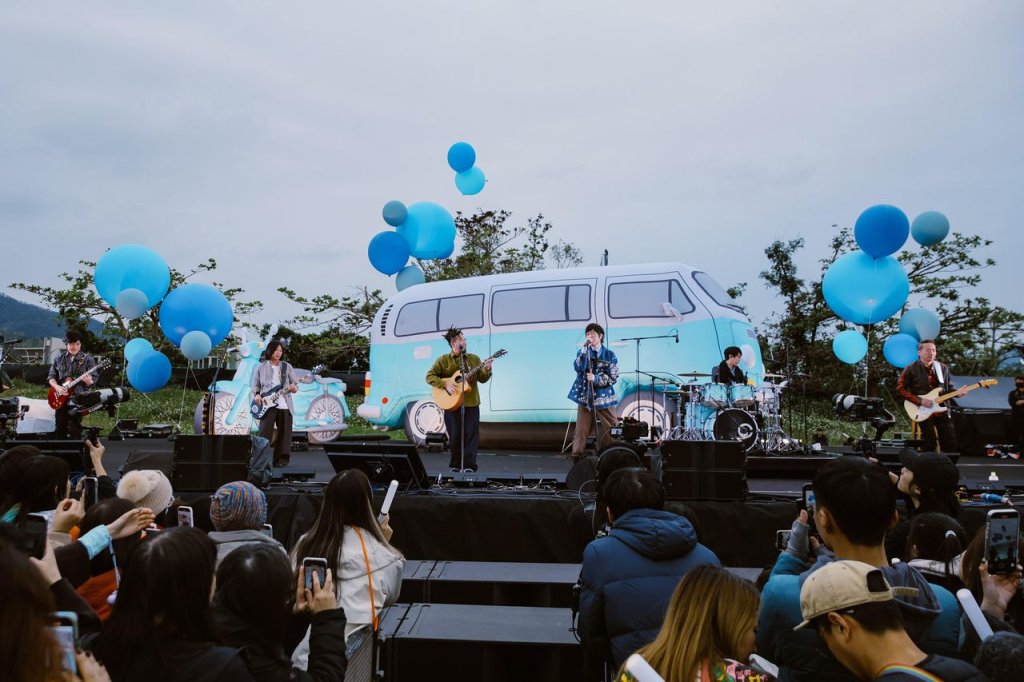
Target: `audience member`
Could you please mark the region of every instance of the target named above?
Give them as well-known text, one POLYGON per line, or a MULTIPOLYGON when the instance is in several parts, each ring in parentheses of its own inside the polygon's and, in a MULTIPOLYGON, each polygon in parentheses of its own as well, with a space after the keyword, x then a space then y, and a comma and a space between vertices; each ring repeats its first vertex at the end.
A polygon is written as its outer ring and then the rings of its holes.
POLYGON ((269 544, 247 544, 238 547, 224 558, 217 571, 217 588, 213 604, 215 621, 225 643, 245 650, 248 669, 257 682, 312 682, 343 681, 346 672, 345 641, 345 612, 337 606, 332 573, 328 571, 324 586, 314 579, 312 590, 305 590, 301 569, 296 580, 287 556, 269 544), (301 616, 303 625, 310 625, 308 672, 294 668, 285 646, 290 621, 301 616))
POLYGON ((69 498, 70 489, 68 464, 62 459, 47 455, 40 455, 23 460, 21 467, 16 467, 16 479, 11 482, 12 491, 0 505, 0 520, 19 525, 30 512, 44 515, 52 522, 59 502, 69 498))
MULTIPOLYGON (((111 613, 113 601, 116 597, 119 581, 127 566, 127 558, 135 547, 142 539, 143 534, 141 530, 136 530, 124 538, 111 540, 98 554, 91 559, 89 579, 77 587, 78 592, 96 612, 101 621, 106 621, 111 613)), ((130 501, 116 497, 99 502, 88 510, 80 526, 80 530, 84 534, 101 525, 113 524, 125 514, 136 508, 130 501)))
POLYGON ((801 588, 800 603, 803 620, 796 629, 812 625, 835 658, 860 680, 942 680, 946 682, 985 682, 985 677, 971 665, 958 659, 926 654, 920 649, 904 628, 904 622, 896 601, 896 591, 888 583, 879 568, 859 561, 836 561, 824 566, 807 577, 801 588))
POLYGON ((955 496, 960 476, 958 469, 946 455, 933 452, 919 452, 905 447, 899 454, 900 461, 903 467, 899 476, 893 473, 888 474, 899 492, 909 497, 908 518, 902 520, 888 532, 885 543, 887 558, 898 558, 905 562, 911 558, 907 553, 907 537, 909 533, 910 519, 917 514, 932 512, 942 513, 955 519, 959 514, 959 505, 955 496))
MULTIPOLYGON (((968 545, 962 557, 960 568, 964 584, 979 604, 982 612, 991 629, 996 632, 1004 631, 1015 632, 1024 629, 1024 597, 1020 589, 1020 570, 1010 575, 989 575, 984 557, 985 535, 985 527, 981 526, 968 545)), ((973 659, 979 650, 980 639, 974 627, 968 623, 963 653, 966 658, 973 659)))
POLYGON ((125 572, 112 613, 99 636, 84 643, 107 668, 113 681, 162 680, 186 680, 193 682, 224 680, 252 681, 238 649, 216 645, 212 630, 210 602, 214 586, 215 545, 203 532, 195 528, 179 527, 164 531, 139 544, 130 558, 130 570, 125 572))
POLYGON ((287 557, 287 551, 281 543, 263 532, 262 527, 266 521, 267 511, 266 497, 262 490, 249 482, 237 481, 222 485, 212 496, 209 515, 215 530, 207 535, 217 545, 217 565, 219 565, 229 553, 242 546, 255 543, 270 545, 282 554, 287 557))
POLYGON ((982 643, 974 662, 975 666, 992 682, 1019 682, 1024 679, 1024 636, 1010 632, 996 632, 982 643))
POLYGON ((0 505, 4 502, 8 496, 15 492, 21 475, 21 468, 25 462, 33 457, 43 455, 42 451, 37 447, 29 445, 16 445, 0 453, 0 505))
MULTIPOLYGON (((335 580, 338 607, 343 609, 347 619, 346 639, 357 630, 370 624, 376 632, 380 610, 398 600, 405 560, 400 552, 389 544, 392 533, 387 516, 379 525, 373 511, 370 483, 365 474, 356 468, 339 472, 327 485, 321 510, 311 529, 298 540, 292 554, 296 566, 300 567, 304 557, 325 558, 335 580)), ((307 670, 311 636, 308 630, 306 636, 293 653, 293 659, 298 667, 307 670)))
MULTIPOLYGON (((860 457, 842 457, 831 461, 820 468, 813 481, 815 497, 814 518, 822 539, 838 559, 857 560, 879 568, 890 585, 901 588, 916 588, 917 594, 913 597, 901 589, 896 602, 911 638, 926 653, 956 656, 961 634, 960 611, 956 598, 942 587, 929 585, 920 573, 905 563, 888 564, 883 543, 886 531, 896 518, 896 491, 883 468, 860 457)), ((763 593, 759 617, 758 652, 780 666, 780 680, 851 680, 850 674, 832 657, 826 654, 820 638, 813 630, 792 630, 800 621, 800 588, 806 578, 834 559, 823 547, 817 547, 818 559, 811 565, 808 544, 807 512, 802 511, 794 524, 787 550, 780 555, 763 593)))
POLYGON ((744 663, 754 651, 759 599, 758 592, 752 584, 719 567, 705 565, 696 567, 684 576, 673 592, 664 621, 653 642, 639 649, 639 653, 666 682, 701 680, 720 682, 769 682, 775 678, 744 663))
POLYGON ((964 586, 960 576, 960 565, 963 549, 966 544, 966 533, 958 521, 944 514, 936 512, 928 512, 914 516, 911 520, 906 553, 910 558, 909 564, 920 572, 931 583, 940 585, 954 594, 964 586))
POLYGON ((700 565, 720 565, 717 557, 706 547, 698 543, 693 527, 687 519, 664 510, 664 491, 660 482, 646 470, 630 468, 617 470, 603 483, 602 494, 611 528, 608 534, 589 543, 584 551, 580 582, 581 586, 579 632, 590 666, 606 661, 618 668, 631 653, 653 641, 663 621, 674 588, 683 574, 700 565))
POLYGON ((171 483, 163 472, 156 470, 134 470, 124 474, 117 487, 117 496, 130 501, 138 507, 145 507, 151 509, 156 517, 156 524, 161 527, 166 527, 176 525, 167 518, 167 513, 175 503, 175 499, 171 483))

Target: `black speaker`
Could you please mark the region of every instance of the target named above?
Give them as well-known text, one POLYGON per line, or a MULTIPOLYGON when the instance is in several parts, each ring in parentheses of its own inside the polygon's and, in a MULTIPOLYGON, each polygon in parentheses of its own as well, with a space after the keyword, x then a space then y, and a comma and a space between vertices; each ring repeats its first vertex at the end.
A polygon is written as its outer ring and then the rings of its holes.
POLYGON ((172 485, 175 491, 211 491, 228 482, 248 480, 248 469, 251 453, 252 441, 249 435, 182 435, 175 441, 172 485))
POLYGON ((391 480, 398 480, 401 485, 408 488, 430 488, 426 470, 415 445, 409 442, 395 441, 376 442, 332 442, 324 444, 324 449, 332 466, 337 473, 348 469, 357 468, 362 470, 374 485, 387 486, 391 480))
POLYGON ((598 491, 597 480, 597 468, 598 458, 595 456, 585 456, 576 461, 566 476, 566 489, 574 491, 579 491, 589 493, 595 493, 598 491))
POLYGON ((666 441, 661 444, 662 466, 662 480, 667 500, 712 500, 743 501, 748 493, 746 477, 746 455, 738 441, 666 441))
POLYGON ((169 450, 158 451, 132 450, 119 470, 122 475, 133 470, 158 470, 162 472, 173 482, 174 463, 175 453, 169 450))

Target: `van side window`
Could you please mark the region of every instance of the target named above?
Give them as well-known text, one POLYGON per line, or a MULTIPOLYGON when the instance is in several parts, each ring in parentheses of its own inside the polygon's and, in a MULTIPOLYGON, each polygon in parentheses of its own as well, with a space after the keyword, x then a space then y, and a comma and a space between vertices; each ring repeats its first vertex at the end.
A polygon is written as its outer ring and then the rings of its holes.
POLYGON ((585 284, 576 285, 507 289, 494 292, 492 296, 491 322, 496 325, 506 325, 590 320, 591 316, 590 286, 585 284))
POLYGON ((701 289, 711 297, 714 302, 721 306, 741 311, 741 308, 722 286, 707 273, 699 271, 694 271, 691 276, 701 289))
POLYGON ((609 316, 613 318, 665 317, 669 315, 663 308, 663 303, 669 303, 682 314, 693 312, 695 307, 676 280, 660 280, 653 281, 612 283, 608 288, 608 306, 609 316))
POLYGON ((483 327, 483 294, 474 294, 406 303, 400 310, 395 325, 395 336, 408 336, 442 331, 454 326, 464 330, 483 327))

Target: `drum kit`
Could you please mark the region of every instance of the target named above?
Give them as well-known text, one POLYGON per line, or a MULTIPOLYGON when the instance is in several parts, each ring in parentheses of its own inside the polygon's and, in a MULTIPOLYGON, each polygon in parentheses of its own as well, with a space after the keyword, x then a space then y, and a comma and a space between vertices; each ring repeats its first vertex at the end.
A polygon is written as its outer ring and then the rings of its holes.
POLYGON ((789 384, 787 377, 780 374, 764 374, 764 383, 756 387, 744 384, 728 385, 701 381, 712 376, 706 373, 690 372, 676 375, 690 379, 673 390, 664 391, 677 403, 674 424, 668 439, 681 440, 738 440, 746 452, 761 452, 765 454, 775 454, 791 451, 799 446, 796 440, 787 435, 782 428, 782 393, 789 384))

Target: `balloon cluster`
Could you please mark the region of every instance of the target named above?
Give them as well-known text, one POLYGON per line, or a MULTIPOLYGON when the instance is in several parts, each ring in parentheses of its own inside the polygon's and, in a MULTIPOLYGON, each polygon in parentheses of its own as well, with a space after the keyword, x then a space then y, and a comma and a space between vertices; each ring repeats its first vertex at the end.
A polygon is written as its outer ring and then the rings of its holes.
POLYGON ((382 231, 372 238, 368 247, 368 257, 374 268, 386 275, 396 275, 396 285, 400 291, 410 286, 424 282, 424 273, 417 265, 407 264, 410 256, 422 260, 434 258, 446 258, 454 252, 456 229, 454 218, 444 207, 433 202, 418 202, 407 206, 396 199, 385 204, 382 213, 385 222, 396 229, 392 231, 382 231))
POLYGON ((476 164, 476 151, 468 142, 457 142, 450 147, 447 154, 448 165, 455 171, 455 185, 463 195, 475 195, 482 191, 486 182, 485 173, 476 164))
MULTIPOLYGON (((115 247, 106 252, 97 262, 94 274, 94 283, 98 294, 124 318, 133 320, 159 304, 159 325, 165 336, 180 349, 183 355, 190 360, 197 360, 207 356, 212 348, 225 339, 233 324, 233 310, 224 294, 211 285, 196 283, 184 284, 169 292, 170 270, 162 257, 147 247, 129 244, 115 247)), ((127 377, 132 386, 140 392, 149 392, 164 387, 171 376, 171 363, 165 354, 158 351, 145 338, 133 338, 125 344, 123 352, 127 363, 127 377)))
MULTIPOLYGON (((949 232, 949 222, 943 214, 933 211, 922 213, 911 224, 904 212, 895 206, 881 204, 865 209, 857 219, 854 228, 854 237, 860 249, 837 258, 826 271, 822 283, 822 292, 826 302, 835 314, 845 321, 861 325, 876 324, 894 315, 906 304, 910 289, 909 279, 902 265, 893 255, 903 247, 909 236, 923 246, 933 246, 943 240, 949 232)), ((900 333, 885 340, 883 354, 890 363, 901 368, 915 360, 917 343, 923 339, 934 339, 939 333, 939 318, 929 310, 917 309, 907 311, 900 320, 900 333)), ((836 335, 833 341, 833 350, 838 359, 850 364, 858 362, 867 354, 867 340, 858 332, 847 330, 836 335)))

